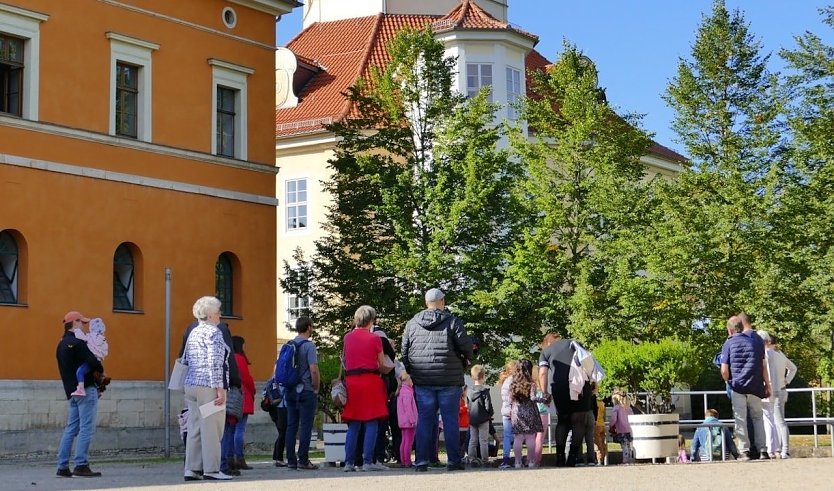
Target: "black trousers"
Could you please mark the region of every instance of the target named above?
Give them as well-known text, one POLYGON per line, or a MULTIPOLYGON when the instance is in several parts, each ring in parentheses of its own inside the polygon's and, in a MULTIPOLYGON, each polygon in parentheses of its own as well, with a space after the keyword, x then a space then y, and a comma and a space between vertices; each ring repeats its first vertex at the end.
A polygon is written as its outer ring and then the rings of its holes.
POLYGON ((274 423, 278 432, 278 435, 275 441, 273 450, 272 459, 276 461, 283 461, 284 459, 285 444, 287 425, 287 409, 284 407, 277 407, 270 411, 270 416, 274 423))

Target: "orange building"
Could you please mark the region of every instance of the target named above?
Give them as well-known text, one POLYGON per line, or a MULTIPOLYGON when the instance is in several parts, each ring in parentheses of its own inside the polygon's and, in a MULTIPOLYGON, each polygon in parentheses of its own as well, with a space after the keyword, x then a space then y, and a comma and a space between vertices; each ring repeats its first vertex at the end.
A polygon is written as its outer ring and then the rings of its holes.
MULTIPOLYGON (((201 295, 217 294, 223 302, 224 317, 235 335, 243 335, 255 378, 264 377, 275 359, 276 294, 276 178, 274 126, 276 18, 296 7, 295 0, 0 0, 0 255, 0 323, 8 330, 0 348, 0 402, 22 398, 9 388, 45 379, 59 415, 33 415, 33 406, 12 407, 25 417, 0 416, 0 432, 53 426, 65 418, 54 352, 62 331, 62 316, 72 309, 104 320, 111 351, 103 364, 116 381, 161 381, 164 377, 165 269, 171 268, 171 354, 175 357, 184 327, 192 320, 191 305, 201 295)), ((134 427, 161 421, 161 416, 148 416, 144 407, 134 427)))

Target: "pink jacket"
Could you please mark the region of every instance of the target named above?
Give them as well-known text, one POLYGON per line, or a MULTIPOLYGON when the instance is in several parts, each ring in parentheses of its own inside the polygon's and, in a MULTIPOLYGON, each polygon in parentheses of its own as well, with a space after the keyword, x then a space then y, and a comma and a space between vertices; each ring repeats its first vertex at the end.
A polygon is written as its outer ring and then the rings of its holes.
POLYGON ((414 390, 413 386, 403 383, 400 387, 400 391, 397 400, 397 409, 398 423, 400 428, 415 428, 417 423, 418 414, 416 404, 414 390))
POLYGON ((628 415, 633 414, 631 407, 626 407, 615 405, 609 425, 609 428, 618 434, 622 434, 631 433, 631 429, 628 420, 628 415))

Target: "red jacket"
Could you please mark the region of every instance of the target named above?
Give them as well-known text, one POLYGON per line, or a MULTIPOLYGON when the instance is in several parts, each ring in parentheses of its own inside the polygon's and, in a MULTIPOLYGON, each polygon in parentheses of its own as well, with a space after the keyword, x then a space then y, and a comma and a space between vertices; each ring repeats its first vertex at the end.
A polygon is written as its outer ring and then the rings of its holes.
POLYGON ((237 363, 242 384, 243 400, 243 414, 247 415, 254 414, 254 407, 255 385, 253 377, 252 378, 246 358, 241 353, 235 353, 235 356, 237 363))

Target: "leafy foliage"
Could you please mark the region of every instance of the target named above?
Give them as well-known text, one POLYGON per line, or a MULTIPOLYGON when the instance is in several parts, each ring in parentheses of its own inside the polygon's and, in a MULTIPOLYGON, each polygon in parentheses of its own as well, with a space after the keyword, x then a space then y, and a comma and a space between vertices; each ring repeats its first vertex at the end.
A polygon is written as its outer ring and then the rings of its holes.
POLYGON ((407 319, 423 308, 422 292, 436 286, 447 292, 447 304, 466 321, 467 329, 483 339, 488 352, 492 345, 487 338, 506 329, 478 295, 500 279, 503 253, 514 236, 515 199, 509 191, 522 168, 498 148, 502 129, 493 124, 495 106, 487 102, 487 92, 469 100, 451 90, 455 61, 444 57, 444 47, 427 31, 403 31, 389 45, 390 63, 357 83, 348 93, 356 114, 330 126, 339 141, 330 165, 332 176, 323 186, 334 200, 328 212, 324 237, 317 241, 314 256, 307 258, 299 252, 294 259, 295 265, 285 264, 284 290, 311 296, 314 315, 327 334, 340 333, 349 326, 355 308, 363 303, 375 306, 390 337, 398 337, 407 319))
POLYGON ((703 367, 699 360, 703 358, 695 347, 688 343, 672 338, 663 338, 658 341, 635 343, 620 339, 603 341, 594 349, 594 355, 606 371, 606 376, 601 383, 599 389, 601 394, 611 394, 616 387, 628 392, 644 391, 659 394, 668 394, 672 388, 695 383, 703 367))

